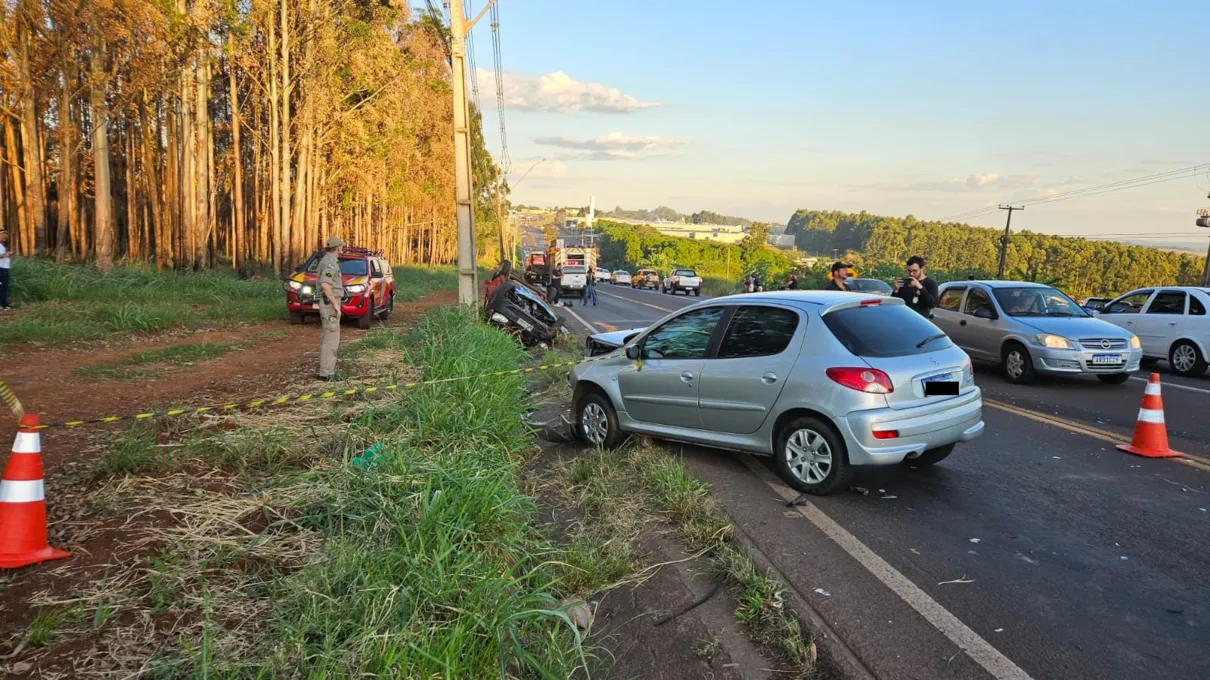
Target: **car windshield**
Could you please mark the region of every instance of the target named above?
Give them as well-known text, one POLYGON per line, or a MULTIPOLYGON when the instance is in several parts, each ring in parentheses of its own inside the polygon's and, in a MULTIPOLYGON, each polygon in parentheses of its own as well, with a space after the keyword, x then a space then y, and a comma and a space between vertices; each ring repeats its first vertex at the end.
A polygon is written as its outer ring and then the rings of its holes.
MULTIPOLYGON (((368 271, 366 259, 355 258, 357 259, 340 259, 339 264, 342 275, 349 276, 365 276, 368 271)), ((319 262, 322 257, 314 256, 307 262, 306 271, 312 273, 317 271, 319 262)))
POLYGON ((694 277, 698 276, 694 270, 685 269, 681 269, 673 272, 673 276, 694 277))
POLYGON ((933 352, 953 346, 951 342, 935 325, 905 305, 864 305, 837 310, 823 315, 824 324, 852 354, 861 357, 882 358, 907 356, 933 352))
POLYGON ((1006 315, 1016 317, 1088 317, 1088 313, 1062 292, 1050 287, 998 287, 993 289, 993 294, 1006 315))

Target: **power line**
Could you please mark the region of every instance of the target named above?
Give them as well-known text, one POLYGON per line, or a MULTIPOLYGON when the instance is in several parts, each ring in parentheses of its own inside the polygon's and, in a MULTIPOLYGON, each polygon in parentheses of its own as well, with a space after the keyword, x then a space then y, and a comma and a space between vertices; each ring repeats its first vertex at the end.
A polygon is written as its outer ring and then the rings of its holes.
POLYGON ((504 87, 502 54, 500 36, 500 26, 498 10, 499 3, 491 5, 491 20, 493 51, 493 69, 495 77, 501 148, 500 167, 500 172, 506 176, 511 170, 511 159, 508 152, 506 128, 504 87))
MULTIPOLYGON (((1122 180, 1094 186, 1026 199, 1018 203, 1022 205, 1036 205, 1119 191, 1192 177, 1196 179, 1197 173, 1205 169, 1210 169, 1210 164, 1200 164, 1189 167, 1126 180, 1122 180)), ((999 210, 998 204, 983 207, 946 217, 940 221, 951 221, 963 219, 972 219, 992 214, 999 210)))

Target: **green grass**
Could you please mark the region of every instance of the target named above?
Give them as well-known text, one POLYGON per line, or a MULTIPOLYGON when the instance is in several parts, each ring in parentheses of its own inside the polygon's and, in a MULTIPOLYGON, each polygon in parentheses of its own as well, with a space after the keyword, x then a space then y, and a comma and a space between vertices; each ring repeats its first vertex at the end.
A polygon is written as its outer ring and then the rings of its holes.
MULTIPOLYGON (((571 677, 586 661, 580 638, 561 609, 556 566, 565 555, 537 530, 537 506, 520 488, 518 471, 533 454, 531 435, 521 419, 529 398, 523 375, 431 385, 356 406, 349 404, 277 433, 249 428, 219 434, 178 430, 185 438, 165 460, 201 460, 224 467, 255 465, 254 488, 264 488, 263 513, 272 523, 262 533, 205 541, 196 535, 150 563, 143 598, 149 611, 204 620, 181 637, 179 648, 158 651, 150 662, 159 677, 571 677), (265 563, 281 536, 293 536, 312 548, 265 563), (375 464, 367 468, 342 462, 362 453, 371 442, 383 445, 375 464), (324 427, 337 438, 317 445, 314 430, 324 427)), ((475 322, 460 310, 439 308, 427 313, 413 333, 378 331, 361 340, 367 347, 401 349, 426 378, 437 379, 516 368, 527 357, 514 339, 475 322)), ((150 430, 127 437, 106 469, 117 473, 165 464, 147 455, 155 439, 150 430)))
MULTIPOLYGON (((415 301, 435 291, 457 289, 457 269, 449 266, 434 267, 408 266, 395 266, 392 271, 395 277, 396 295, 396 303, 415 301)), ((481 271, 480 278, 484 276, 481 271)))
POLYGON ((284 295, 278 282, 271 280, 243 280, 227 272, 184 273, 171 271, 157 274, 153 268, 141 266, 118 266, 105 276, 86 266, 53 263, 45 260, 22 258, 14 261, 12 275, 12 300, 18 312, 0 327, 0 348, 26 342, 49 346, 83 340, 98 340, 121 334, 158 332, 174 327, 199 328, 269 320, 283 317, 284 295))
POLYGON ((74 373, 88 380, 118 380, 148 377, 161 374, 170 369, 190 366, 198 362, 219 358, 237 349, 242 349, 244 345, 232 342, 202 343, 171 346, 132 354, 116 362, 105 362, 77 368, 74 373))

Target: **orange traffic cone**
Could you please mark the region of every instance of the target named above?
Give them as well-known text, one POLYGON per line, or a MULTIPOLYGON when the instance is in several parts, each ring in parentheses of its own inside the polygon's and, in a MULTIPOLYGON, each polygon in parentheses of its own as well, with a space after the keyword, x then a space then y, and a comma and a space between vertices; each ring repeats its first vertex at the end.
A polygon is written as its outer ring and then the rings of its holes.
POLYGON ((17 568, 49 560, 69 557, 70 553, 48 546, 46 512, 40 442, 37 415, 27 414, 22 417, 21 426, 0 482, 0 568, 17 568))
POLYGON ((1151 373, 1142 401, 1131 443, 1117 445, 1118 449, 1140 456, 1155 458, 1178 457, 1185 454, 1169 449, 1162 403, 1160 377, 1158 373, 1151 373))

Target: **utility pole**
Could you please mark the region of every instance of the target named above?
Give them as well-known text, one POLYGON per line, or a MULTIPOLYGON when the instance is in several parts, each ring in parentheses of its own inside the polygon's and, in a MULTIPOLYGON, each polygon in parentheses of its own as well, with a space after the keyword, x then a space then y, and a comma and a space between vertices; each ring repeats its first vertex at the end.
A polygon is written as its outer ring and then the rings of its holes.
POLYGON ((469 108, 466 92, 466 35, 497 0, 490 0, 476 17, 468 22, 464 14, 462 0, 450 0, 451 62, 453 77, 453 102, 455 161, 455 179, 458 269, 459 273, 458 288, 459 304, 474 306, 477 302, 477 279, 471 155, 471 138, 469 108))
POLYGON ((999 261, 997 279, 1003 279, 1006 266, 1006 258, 1011 222, 1011 217, 1014 210, 1024 210, 1025 206, 1000 205, 999 209, 1008 211, 1005 230, 1001 240, 999 261))

